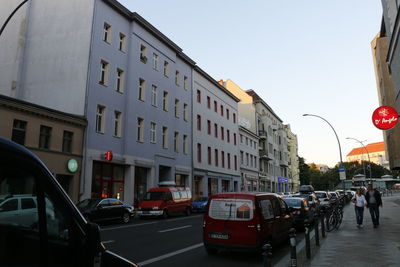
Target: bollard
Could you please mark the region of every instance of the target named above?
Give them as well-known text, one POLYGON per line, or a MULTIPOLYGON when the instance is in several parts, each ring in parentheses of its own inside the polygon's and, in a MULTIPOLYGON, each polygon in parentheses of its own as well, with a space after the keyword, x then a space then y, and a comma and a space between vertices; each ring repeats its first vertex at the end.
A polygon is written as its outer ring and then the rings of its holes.
POLYGON ((296 244, 296 230, 293 228, 292 227, 289 231, 290 243, 291 248, 290 259, 291 263, 290 264, 291 267, 297 267, 297 261, 296 244))
POLYGON ((324 208, 321 212, 320 218, 321 222, 321 230, 322 238, 325 238, 325 225, 324 221, 325 215, 325 211, 324 208))
POLYGON ((307 259, 310 259, 311 257, 311 253, 310 240, 309 225, 310 227, 308 219, 306 219, 304 220, 305 232, 305 237, 306 249, 306 253, 307 259))
POLYGON ((317 214, 314 220, 314 226, 315 236, 316 246, 319 246, 320 245, 319 240, 319 215, 317 214))
POLYGON ((264 251, 262 255, 263 255, 263 266, 266 267, 272 267, 272 246, 268 243, 262 247, 263 251, 264 251))

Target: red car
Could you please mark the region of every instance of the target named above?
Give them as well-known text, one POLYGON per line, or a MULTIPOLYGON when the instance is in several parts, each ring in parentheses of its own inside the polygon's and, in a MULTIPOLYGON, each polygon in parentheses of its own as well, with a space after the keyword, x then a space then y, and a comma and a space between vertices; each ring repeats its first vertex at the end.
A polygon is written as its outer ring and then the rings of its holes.
POLYGON ((272 193, 260 193, 252 192, 246 193, 223 193, 212 195, 209 200, 204 218, 203 227, 203 243, 208 254, 216 254, 219 248, 224 248, 236 250, 251 250, 256 251, 260 250, 263 245, 269 242, 274 244, 279 243, 289 238, 289 230, 293 225, 294 221, 291 213, 287 205, 280 196, 272 193))

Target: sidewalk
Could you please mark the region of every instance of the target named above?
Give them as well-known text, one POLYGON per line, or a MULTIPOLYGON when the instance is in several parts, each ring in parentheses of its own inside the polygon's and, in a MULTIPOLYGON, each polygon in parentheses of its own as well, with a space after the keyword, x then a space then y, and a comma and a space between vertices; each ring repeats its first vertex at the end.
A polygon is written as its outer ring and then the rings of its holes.
POLYGON ((344 210, 344 218, 341 226, 339 230, 328 233, 327 238, 321 239, 322 243, 319 248, 312 247, 312 252, 313 256, 310 261, 299 255, 298 267, 309 266, 332 266, 361 267, 400 266, 400 193, 392 196, 383 197, 383 208, 380 208, 380 227, 374 230, 371 220, 368 208, 364 210, 364 228, 358 229, 356 226, 354 207, 352 204, 346 206, 344 210))

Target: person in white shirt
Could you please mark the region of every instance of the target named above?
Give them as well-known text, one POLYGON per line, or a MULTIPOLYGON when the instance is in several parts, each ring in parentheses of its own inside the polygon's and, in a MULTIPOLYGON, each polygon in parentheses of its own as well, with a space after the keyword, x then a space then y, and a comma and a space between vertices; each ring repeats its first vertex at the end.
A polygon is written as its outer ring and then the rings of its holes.
POLYGON ((364 196, 359 189, 356 192, 355 196, 352 198, 352 202, 353 202, 355 206, 355 210, 357 225, 358 228, 362 228, 363 226, 363 221, 364 207, 367 206, 367 202, 364 196))

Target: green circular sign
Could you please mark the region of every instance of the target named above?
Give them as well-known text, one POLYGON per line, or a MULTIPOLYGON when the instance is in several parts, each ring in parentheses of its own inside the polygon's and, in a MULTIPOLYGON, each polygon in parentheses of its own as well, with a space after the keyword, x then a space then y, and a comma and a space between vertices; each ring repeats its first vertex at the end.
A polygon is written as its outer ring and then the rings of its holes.
POLYGON ((68 160, 67 165, 68 171, 70 171, 72 173, 76 172, 78 168, 78 162, 74 159, 72 158, 68 160))

